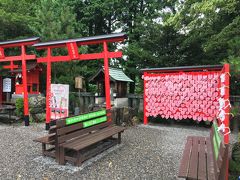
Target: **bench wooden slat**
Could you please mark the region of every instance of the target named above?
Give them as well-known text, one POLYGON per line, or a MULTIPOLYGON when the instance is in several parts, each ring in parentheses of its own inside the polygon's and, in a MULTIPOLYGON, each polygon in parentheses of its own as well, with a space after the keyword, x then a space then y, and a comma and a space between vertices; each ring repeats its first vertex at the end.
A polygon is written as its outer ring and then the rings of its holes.
POLYGON ((68 141, 66 141, 60 145, 63 147, 69 146, 70 147, 76 146, 80 143, 82 143, 76 140, 81 139, 81 141, 86 141, 84 140, 89 139, 89 136, 92 137, 99 135, 96 133, 103 133, 107 132, 110 127, 111 129, 111 126, 107 126, 109 127, 106 127, 98 131, 90 133, 91 134, 86 134, 82 136, 80 136, 73 138, 68 141))
POLYGON ((46 144, 50 144, 54 143, 55 139, 55 134, 50 134, 45 136, 32 140, 35 142, 43 143, 46 144))
POLYGON ((187 177, 189 165, 189 161, 191 156, 192 146, 192 137, 188 136, 190 137, 187 137, 187 141, 185 145, 185 148, 183 152, 183 156, 181 161, 179 170, 178 177, 182 177, 183 178, 187 177))
POLYGON ((207 172, 208 180, 215 180, 214 164, 213 159, 213 152, 212 150, 210 138, 206 138, 207 154, 206 153, 207 157, 207 172))
POLYGON ((87 140, 84 142, 80 142, 82 143, 77 146, 73 148, 73 149, 77 151, 89 146, 94 144, 98 142, 113 136, 114 135, 118 133, 123 132, 123 130, 126 128, 116 128, 114 129, 109 130, 105 133, 100 134, 102 135, 97 136, 94 138, 88 140, 87 142, 87 140))
POLYGON ((51 126, 49 130, 49 134, 56 133, 56 125, 52 126, 51 126))
POLYGON ((77 151, 93 144, 100 141, 112 136, 117 133, 120 132, 124 131, 125 128, 121 127, 113 126, 114 127, 109 127, 104 129, 104 130, 97 131, 96 133, 91 134, 87 136, 83 139, 81 138, 77 140, 76 140, 72 143, 67 143, 63 145, 63 147, 76 150, 77 151))
POLYGON ((105 133, 109 131, 111 129, 117 127, 115 126, 109 126, 100 130, 87 135, 82 137, 79 137, 75 139, 68 141, 70 142, 66 142, 62 144, 60 145, 67 148, 77 147, 75 146, 77 146, 83 142, 90 139, 105 133))
MULTIPOLYGON (((226 165, 224 165, 228 163, 224 163, 222 162, 227 162, 228 158, 228 150, 227 148, 228 146, 224 144, 224 137, 222 132, 218 131, 217 122, 214 121, 210 132, 210 136, 209 137, 205 137, 193 136, 188 137, 187 141, 189 141, 189 138, 192 138, 192 150, 191 155, 189 159, 183 157, 180 166, 179 171, 180 169, 179 176, 177 177, 182 177, 188 179, 193 179, 197 180, 199 179, 216 180, 225 179, 227 170, 226 169, 226 165), (189 164, 188 172, 189 173, 185 176, 181 176, 181 171, 183 172, 182 168, 185 164, 189 164)), ((187 145, 186 143, 185 149, 183 153, 185 154, 187 151, 187 145)), ((187 168, 185 168, 185 173, 184 175, 186 174, 187 168)))
POLYGON ((202 137, 203 138, 199 138, 200 143, 199 146, 199 159, 198 174, 198 178, 199 180, 203 180, 207 179, 206 166, 207 168, 206 160, 207 162, 206 151, 206 138, 202 137))
POLYGON ((193 137, 192 142, 193 140, 193 143, 191 157, 189 164, 189 167, 188 178, 193 179, 197 179, 198 162, 198 150, 199 142, 198 137, 193 137))
POLYGON ((77 131, 58 138, 58 143, 60 143, 60 144, 66 141, 67 140, 77 137, 81 136, 90 132, 96 130, 107 127, 108 126, 112 125, 112 122, 107 122, 103 123, 96 125, 95 126, 84 129, 80 130, 82 131, 77 131))

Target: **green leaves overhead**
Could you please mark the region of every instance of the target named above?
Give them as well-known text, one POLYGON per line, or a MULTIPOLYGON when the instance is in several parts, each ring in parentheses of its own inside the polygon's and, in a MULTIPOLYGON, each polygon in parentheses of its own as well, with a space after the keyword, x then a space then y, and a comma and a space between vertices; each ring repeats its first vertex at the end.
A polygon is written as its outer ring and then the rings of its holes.
MULTIPOLYGON (((116 32, 127 32, 129 37, 122 48, 126 58, 112 61, 115 67, 123 67, 130 78, 137 82, 137 86, 141 87, 140 83, 140 68, 188 65, 218 64, 222 62, 231 62, 233 70, 234 81, 239 81, 240 39, 240 1, 236 0, 21 0, 17 1, 11 0, 0 0, 0 40, 14 39, 23 37, 40 36, 43 41, 71 38, 75 38, 85 36, 91 36, 116 32)), ((83 75, 86 79, 96 72, 99 66, 103 64, 101 60, 99 61, 76 62, 66 63, 57 63, 53 65, 53 78, 55 82, 68 83, 71 85, 73 91, 74 76, 83 75)), ((102 47, 96 45, 81 48, 80 52, 98 52, 102 51, 102 47)), ((120 47, 116 44, 110 46, 110 51, 120 47)), ((135 92, 135 84, 133 83, 130 88, 130 92, 135 92)), ((53 53, 65 53, 57 50, 53 53)))

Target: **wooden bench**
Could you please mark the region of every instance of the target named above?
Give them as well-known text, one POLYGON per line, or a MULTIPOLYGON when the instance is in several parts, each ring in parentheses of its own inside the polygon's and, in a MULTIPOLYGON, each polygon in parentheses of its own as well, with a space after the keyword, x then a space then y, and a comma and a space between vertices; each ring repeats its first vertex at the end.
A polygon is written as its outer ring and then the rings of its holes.
POLYGON ((116 144, 121 143, 121 133, 126 129, 123 127, 113 125, 111 119, 110 114, 105 110, 101 110, 99 111, 90 113, 59 120, 56 121, 56 125, 51 127, 49 131, 49 135, 36 139, 33 141, 42 143, 42 153, 47 156, 54 157, 59 164, 65 164, 66 161, 69 161, 73 163, 78 166, 84 161, 111 147, 116 144), (45 147, 50 144, 50 149, 45 147), (117 138, 113 138, 114 135, 118 135, 117 138))
POLYGON ((187 140, 183 154, 179 169, 178 177, 187 179, 216 180, 225 179, 226 175, 226 163, 228 160, 228 145, 225 145, 223 135, 217 130, 217 126, 216 122, 214 122, 211 129, 210 133, 210 137, 188 136, 187 140))

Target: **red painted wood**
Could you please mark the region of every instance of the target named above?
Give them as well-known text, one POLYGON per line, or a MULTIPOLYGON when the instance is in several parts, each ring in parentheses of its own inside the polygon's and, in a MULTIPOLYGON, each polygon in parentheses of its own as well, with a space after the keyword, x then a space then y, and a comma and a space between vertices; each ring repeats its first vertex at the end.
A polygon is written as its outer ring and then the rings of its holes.
MULTIPOLYGON (((223 68, 225 75, 225 82, 224 84, 226 88, 225 89, 225 93, 224 98, 225 100, 229 100, 230 79, 229 75, 230 77, 230 68, 229 64, 224 64, 224 68, 223 68)), ((228 107, 225 109, 225 118, 224 122, 226 128, 227 126, 229 129, 229 120, 230 106, 227 104, 230 102, 226 101, 224 105, 228 107)), ((226 178, 224 179, 228 180, 228 171, 229 163, 228 158, 226 158, 226 162, 223 163, 226 163, 226 178)), ((229 145, 229 134, 228 134, 224 136, 224 140, 225 144, 229 145)))
POLYGON ((3 69, 10 69, 12 71, 14 69, 18 68, 19 66, 18 65, 14 65, 13 61, 10 61, 10 65, 3 66, 3 69))
MULTIPOLYGON (((60 62, 71 61, 71 60, 70 56, 54 56, 56 57, 52 56, 51 55, 50 61, 53 62, 60 62)), ((39 63, 49 62, 48 61, 49 58, 47 57, 40 57, 42 58, 38 58, 37 61, 39 63)))
POLYGON ((0 75, 0 107, 2 104, 2 98, 3 94, 2 89, 3 88, 2 85, 2 77, 0 75))
POLYGON ((0 59, 4 59, 5 58, 4 49, 0 47, 0 59))
POLYGON ((68 52, 71 59, 73 60, 78 59, 79 55, 78 51, 78 47, 76 43, 77 42, 69 42, 71 43, 67 43, 68 52))
MULTIPOLYGON (((22 60, 22 56, 8 56, 3 59, 0 59, 0 62, 17 61, 21 61, 22 60)), ((25 60, 31 60, 36 59, 36 55, 29 55, 25 54, 25 60)))
MULTIPOLYGON (((144 122, 145 126, 148 122, 148 120, 146 114, 147 110, 146 112, 146 93, 145 95, 146 91, 146 84, 145 86, 146 82, 144 79, 144 100, 143 98, 144 104, 144 122)), ((147 76, 147 72, 144 72, 144 77, 147 76)))
POLYGON ((110 92, 110 82, 109 71, 108 56, 108 51, 107 42, 105 42, 103 43, 104 55, 104 66, 105 82, 105 89, 106 105, 106 109, 109 110, 111 109, 111 105, 110 92))
MULTIPOLYGON (((79 54, 78 58, 77 59, 73 59, 69 56, 51 56, 51 62, 62 62, 74 60, 93 60, 102 59, 104 58, 104 54, 103 52, 101 53, 85 54, 79 54)), ((108 52, 108 58, 118 58, 122 57, 122 52, 108 52)), ((48 60, 48 58, 46 57, 40 57, 42 58, 38 58, 37 61, 39 63, 47 62, 48 60)))
MULTIPOLYGON (((224 99, 227 100, 229 100, 229 89, 230 81, 229 83, 230 79, 229 75, 230 71, 230 67, 229 64, 224 64, 225 81, 225 94, 224 99)), ((229 117, 230 109, 229 102, 227 101, 225 102, 225 106, 227 106, 227 108, 225 110, 225 119, 224 124, 225 122, 225 127, 229 127, 229 117)), ((229 144, 229 134, 228 134, 224 136, 224 140, 225 144, 229 144)))
MULTIPOLYGON (((103 42, 111 43, 115 42, 119 42, 124 41, 125 38, 111 38, 113 39, 101 40, 94 40, 82 42, 76 42, 78 46, 87 45, 103 44, 103 42)), ((62 44, 45 46, 36 47, 36 49, 40 50, 42 49, 46 49, 47 47, 51 47, 52 49, 55 48, 62 48, 66 47, 66 44, 68 43, 64 43, 62 44)))
POLYGON ((24 95, 24 115, 27 116, 29 115, 28 102, 28 97, 27 82, 27 74, 26 61, 25 57, 26 58, 25 46, 23 44, 21 47, 22 56, 21 54, 22 58, 22 77, 23 81, 24 95))
MULTIPOLYGON (((79 55, 79 60, 88 60, 101 59, 105 57, 104 54, 105 53, 94 53, 92 54, 83 54, 79 55)), ((118 58, 122 57, 122 52, 118 51, 120 52, 107 52, 108 59, 109 58, 118 58)))
POLYGON ((46 89, 46 123, 50 123, 51 115, 50 111, 50 107, 51 91, 51 49, 52 48, 48 47, 47 52, 47 59, 48 57, 47 66, 47 74, 46 89))

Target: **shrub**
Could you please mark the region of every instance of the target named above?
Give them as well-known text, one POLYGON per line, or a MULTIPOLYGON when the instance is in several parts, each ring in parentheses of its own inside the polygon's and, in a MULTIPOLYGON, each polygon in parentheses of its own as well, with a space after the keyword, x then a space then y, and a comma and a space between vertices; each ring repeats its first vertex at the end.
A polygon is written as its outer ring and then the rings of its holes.
POLYGON ((17 100, 16 98, 16 104, 15 102, 16 108, 16 112, 17 116, 22 118, 24 114, 24 102, 22 98, 18 98, 17 100))

